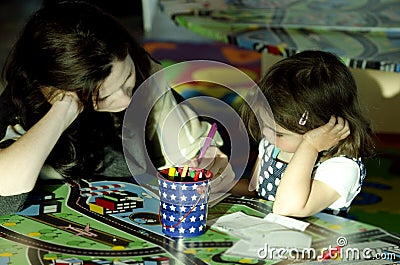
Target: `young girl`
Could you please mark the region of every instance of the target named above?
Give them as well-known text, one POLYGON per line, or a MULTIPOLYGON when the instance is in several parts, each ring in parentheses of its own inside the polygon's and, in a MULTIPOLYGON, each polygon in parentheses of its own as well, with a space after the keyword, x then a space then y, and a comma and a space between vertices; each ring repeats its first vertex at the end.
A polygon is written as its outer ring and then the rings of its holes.
MULTIPOLYGON (((363 114, 358 101, 356 84, 348 68, 333 54, 320 51, 305 51, 278 62, 270 68, 260 83, 260 88, 269 103, 276 124, 268 122, 268 113, 257 106, 244 105, 241 113, 252 135, 260 139, 258 160, 254 169, 253 177, 257 179, 257 192, 259 196, 274 202, 272 212, 283 215, 303 217, 312 215, 323 210, 335 214, 346 214, 354 198, 360 191, 366 172, 362 159, 371 155, 373 151, 370 122, 363 114), (253 110, 258 112, 261 121, 262 133, 257 128, 258 124, 253 110)), ((249 184, 243 180, 235 189, 249 184)))
MULTIPOLYGON (((154 73, 161 69, 160 65, 152 59, 117 20, 94 6, 80 2, 65 2, 48 5, 38 11, 29 19, 8 58, 2 73, 6 86, 0 98, 0 215, 17 211, 21 208, 28 194, 34 187, 39 176, 45 178, 68 178, 93 177, 97 175, 114 176, 127 176, 144 174, 151 167, 159 168, 171 165, 161 135, 164 115, 174 109, 178 115, 171 126, 175 128, 183 128, 179 138, 180 148, 185 151, 184 158, 191 159, 196 156, 204 139, 207 135, 211 124, 193 118, 193 111, 177 103, 173 91, 167 91, 159 100, 147 120, 145 136, 142 128, 136 125, 138 120, 129 120, 131 135, 125 135, 124 140, 129 148, 123 149, 121 137, 125 110, 130 103, 132 95, 144 81, 154 73), (147 150, 150 160, 144 155, 147 150), (124 155, 128 157, 127 164, 124 155)), ((217 155, 212 158, 213 162, 208 164, 208 169, 215 173, 227 167, 228 159, 217 147, 213 147, 217 155)), ((144 104, 144 102, 132 102, 132 104, 144 104)), ((147 117, 138 117, 143 120, 147 117)))

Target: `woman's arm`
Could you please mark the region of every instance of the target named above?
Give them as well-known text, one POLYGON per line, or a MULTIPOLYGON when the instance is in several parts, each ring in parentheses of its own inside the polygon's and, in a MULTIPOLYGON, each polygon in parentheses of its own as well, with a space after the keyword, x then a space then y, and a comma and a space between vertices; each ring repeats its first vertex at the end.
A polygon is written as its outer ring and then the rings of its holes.
POLYGON ((336 118, 332 117, 328 123, 320 127, 310 131, 303 135, 303 139, 290 161, 282 177, 278 187, 273 208, 273 212, 278 214, 303 217, 312 215, 326 208, 341 196, 332 188, 324 183, 311 178, 312 171, 319 152, 326 150, 333 146, 350 134, 348 123, 339 117, 336 125, 336 118))
POLYGON ((32 190, 35 184, 40 171, 47 157, 63 132, 76 118, 82 109, 76 95, 67 93, 62 100, 55 101, 48 113, 23 135, 16 141, 8 147, 0 150, 0 170, 1 174, 0 183, 0 196, 9 196, 28 192, 32 190))

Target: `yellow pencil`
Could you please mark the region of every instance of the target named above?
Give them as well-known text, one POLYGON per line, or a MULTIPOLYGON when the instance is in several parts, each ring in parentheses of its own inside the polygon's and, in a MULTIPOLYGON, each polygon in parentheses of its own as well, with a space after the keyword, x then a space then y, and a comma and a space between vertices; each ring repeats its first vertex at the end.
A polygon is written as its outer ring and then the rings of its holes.
POLYGON ((169 169, 168 176, 169 180, 174 180, 175 172, 176 172, 176 168, 174 167, 170 167, 169 169))
POLYGON ((188 169, 188 165, 185 165, 182 172, 181 177, 181 181, 183 181, 187 174, 188 169))

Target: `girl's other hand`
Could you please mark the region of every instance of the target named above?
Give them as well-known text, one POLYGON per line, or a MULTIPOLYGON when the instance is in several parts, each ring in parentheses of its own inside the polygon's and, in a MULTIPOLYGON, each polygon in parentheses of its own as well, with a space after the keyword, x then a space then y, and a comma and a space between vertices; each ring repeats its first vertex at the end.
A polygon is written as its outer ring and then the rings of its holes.
POLYGON ((348 121, 340 117, 331 116, 331 117, 328 123, 315 129, 306 132, 303 136, 304 141, 305 141, 316 149, 317 153, 328 149, 336 145, 339 141, 344 139, 350 135, 350 130, 349 126, 348 121))

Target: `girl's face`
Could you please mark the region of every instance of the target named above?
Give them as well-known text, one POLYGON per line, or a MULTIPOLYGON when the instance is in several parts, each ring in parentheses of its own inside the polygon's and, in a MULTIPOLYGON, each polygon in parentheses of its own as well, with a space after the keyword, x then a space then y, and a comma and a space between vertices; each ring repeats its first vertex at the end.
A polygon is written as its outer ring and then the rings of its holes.
POLYGON ((98 98, 93 97, 93 103, 95 111, 104 112, 118 112, 123 110, 127 108, 130 102, 132 96, 132 92, 136 82, 135 66, 132 59, 130 55, 128 54, 124 61, 114 61, 112 64, 112 69, 110 74, 105 80, 99 89, 98 98))
POLYGON ((269 142, 276 145, 278 149, 287 153, 294 153, 297 149, 303 139, 303 135, 290 131, 275 123, 274 119, 263 109, 259 109, 258 112, 263 125, 262 134, 267 140, 269 142))
POLYGON ((285 129, 279 125, 277 123, 275 131, 273 128, 268 127, 264 127, 263 130, 263 134, 269 142, 273 143, 273 138, 271 142, 271 135, 275 134, 276 135, 275 144, 279 150, 283 151, 287 153, 294 153, 297 149, 303 139, 303 135, 301 134, 295 133, 285 129))

